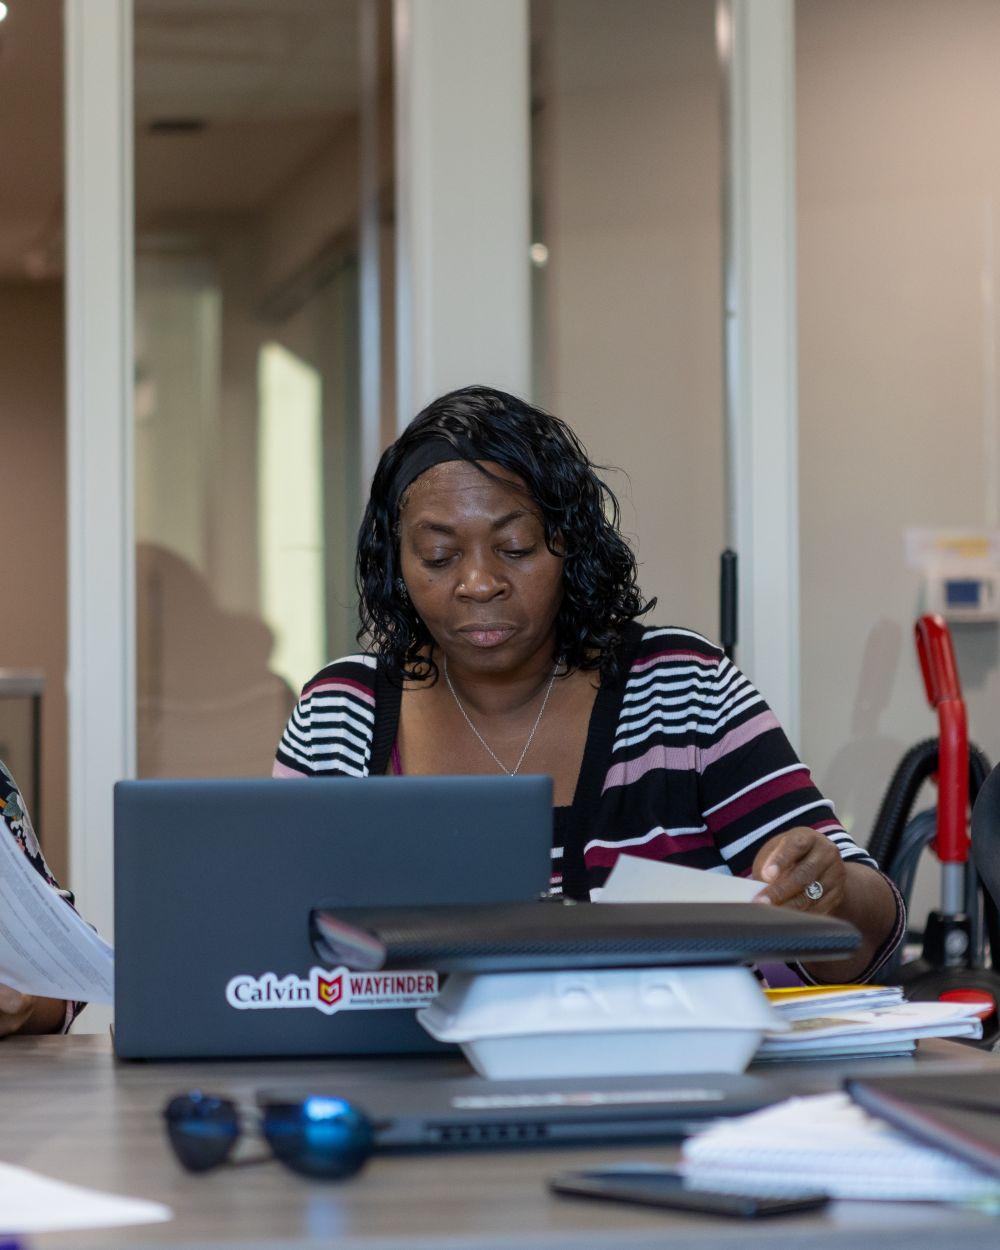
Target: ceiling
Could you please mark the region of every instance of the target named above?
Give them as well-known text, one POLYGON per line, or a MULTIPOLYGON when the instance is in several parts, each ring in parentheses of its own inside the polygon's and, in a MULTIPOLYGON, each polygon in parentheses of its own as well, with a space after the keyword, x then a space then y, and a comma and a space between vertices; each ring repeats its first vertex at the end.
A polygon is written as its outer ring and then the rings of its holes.
MULTIPOLYGON (((358 0, 135 0, 136 203, 138 227, 161 226, 175 216, 249 214, 267 203, 287 181, 327 145, 356 112, 359 86, 358 0), (202 123, 202 128, 151 132, 152 122, 202 123)), ((62 0, 9 0, 9 17, 0 27, 0 156, 4 190, 0 200, 0 277, 6 280, 57 276, 61 272, 63 164, 63 65, 62 0)))

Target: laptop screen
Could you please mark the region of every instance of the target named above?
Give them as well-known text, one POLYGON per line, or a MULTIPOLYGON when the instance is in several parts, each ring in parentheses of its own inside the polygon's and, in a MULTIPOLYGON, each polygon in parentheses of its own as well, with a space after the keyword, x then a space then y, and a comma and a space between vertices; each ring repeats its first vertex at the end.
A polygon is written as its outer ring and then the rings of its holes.
POLYGON ((341 968, 321 966, 309 944, 308 921, 311 908, 322 899, 338 906, 515 902, 536 899, 549 884, 552 837, 551 779, 474 776, 303 780, 135 781, 118 783, 115 794, 116 1053, 122 1058, 146 1058, 406 1052, 441 1049, 416 1022, 413 1011, 433 994, 426 968, 399 969, 391 982, 356 982, 341 968))

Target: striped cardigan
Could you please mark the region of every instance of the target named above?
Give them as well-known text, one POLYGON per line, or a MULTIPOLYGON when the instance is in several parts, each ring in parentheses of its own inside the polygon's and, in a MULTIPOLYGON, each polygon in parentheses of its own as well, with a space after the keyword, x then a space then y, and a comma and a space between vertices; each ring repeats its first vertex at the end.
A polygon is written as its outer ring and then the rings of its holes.
MULTIPOLYGON (((852 840, 794 752, 776 718, 752 684, 715 645, 690 630, 631 625, 625 635, 625 676, 619 683, 602 683, 592 711, 580 778, 571 809, 556 809, 552 889, 583 900, 605 881, 620 852, 726 874, 749 876, 757 853, 768 839, 794 826, 811 826, 832 840, 843 859, 878 869, 873 859, 852 840)), ((365 776, 386 774, 398 724, 401 691, 390 683, 373 655, 358 654, 333 662, 306 684, 279 743, 274 770, 276 776, 365 776)), ((896 927, 864 974, 870 976, 895 948, 902 936, 905 915, 897 894, 896 927)))

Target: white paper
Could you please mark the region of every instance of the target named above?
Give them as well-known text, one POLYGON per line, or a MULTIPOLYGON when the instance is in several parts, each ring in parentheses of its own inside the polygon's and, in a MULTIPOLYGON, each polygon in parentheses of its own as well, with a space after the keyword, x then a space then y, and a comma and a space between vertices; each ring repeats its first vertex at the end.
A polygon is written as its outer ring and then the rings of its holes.
POLYGON ((23 993, 66 1000, 107 1003, 113 1002, 113 949, 49 886, 27 859, 6 821, 0 818, 0 981, 23 993))
POLYGON ((820 1038, 827 1038, 862 1033, 902 1032, 914 1037, 934 1034, 937 1028, 959 1022, 973 1022, 976 1018, 967 1003, 934 1002, 904 1002, 897 1005, 868 1011, 859 1010, 844 1013, 818 1011, 813 1017, 789 1021, 792 1032, 780 1034, 780 1042, 788 1045, 820 1038))
POLYGON ((0 1227, 6 1233, 19 1234, 106 1227, 167 1221, 172 1218, 172 1211, 162 1204, 109 1194, 56 1181, 24 1168, 0 1163, 0 1227))
POLYGON ((810 994, 800 997, 776 998, 768 997, 771 1004, 785 1020, 813 1018, 819 1016, 837 1016, 858 1011, 871 1011, 904 1003, 903 990, 899 987, 859 987, 855 990, 810 994))
POLYGON ((879 1051, 889 1053, 912 1053, 916 1042, 922 1038, 979 1038, 982 1034, 981 1023, 968 1021, 957 1021, 915 1034, 912 1030, 903 1029, 873 1034, 860 1033, 786 1043, 777 1038, 765 1041, 755 1057, 755 1060, 810 1058, 828 1058, 879 1051))
POLYGON ((746 902, 752 900, 764 887, 763 883, 726 874, 684 867, 623 854, 618 857, 604 886, 591 891, 591 901, 606 903, 649 903, 746 902))
POLYGON ((932 1002, 905 1002, 900 1005, 869 1011, 819 1013, 815 1018, 790 1020, 791 1031, 767 1037, 758 1052, 759 1059, 805 1056, 827 1057, 845 1053, 856 1054, 869 1046, 882 1048, 909 1047, 916 1039, 930 1037, 981 1037, 982 1031, 981 1020, 972 1015, 968 1004, 932 1002))
POLYGON ((682 1148, 684 1172, 692 1186, 778 1195, 816 1187, 837 1198, 908 1199, 955 1201, 1000 1197, 1000 1181, 949 1155, 911 1140, 853 1103, 845 1093, 834 1093, 790 1100, 743 1117, 717 1121, 712 1127, 686 1140, 682 1148))

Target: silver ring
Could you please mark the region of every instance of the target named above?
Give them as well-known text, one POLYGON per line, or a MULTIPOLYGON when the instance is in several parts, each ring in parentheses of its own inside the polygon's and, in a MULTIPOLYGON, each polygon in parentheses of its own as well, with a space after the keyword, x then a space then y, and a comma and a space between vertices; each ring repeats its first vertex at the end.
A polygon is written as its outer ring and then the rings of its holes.
POLYGON ((807 897, 812 901, 817 901, 822 898, 824 891, 824 887, 820 881, 816 880, 805 887, 804 892, 807 897))

